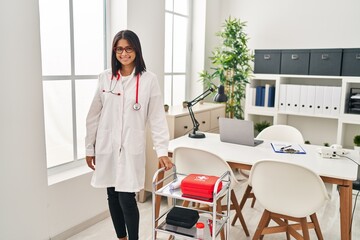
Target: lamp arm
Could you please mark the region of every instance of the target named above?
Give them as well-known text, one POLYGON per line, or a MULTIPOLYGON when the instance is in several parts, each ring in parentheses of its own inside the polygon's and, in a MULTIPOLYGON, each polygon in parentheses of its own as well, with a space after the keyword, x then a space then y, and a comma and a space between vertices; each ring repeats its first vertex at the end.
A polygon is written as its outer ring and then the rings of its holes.
POLYGON ((187 103, 188 107, 191 107, 198 103, 198 102, 202 100, 206 97, 211 93, 215 91, 215 89, 211 87, 209 88, 204 92, 191 101, 187 103))
POLYGON ((198 129, 200 124, 199 124, 194 115, 192 108, 192 106, 189 106, 188 109, 193 125, 193 133, 195 134, 198 129))

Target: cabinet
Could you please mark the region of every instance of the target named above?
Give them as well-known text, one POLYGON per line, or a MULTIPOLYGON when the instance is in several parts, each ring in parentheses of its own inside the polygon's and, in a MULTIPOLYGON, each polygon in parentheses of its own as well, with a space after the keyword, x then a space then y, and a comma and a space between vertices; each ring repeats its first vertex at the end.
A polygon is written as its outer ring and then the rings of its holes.
POLYGON ((215 193, 220 180, 222 183, 222 188, 214 197, 212 201, 205 201, 184 197, 182 195, 180 188, 173 189, 170 187, 172 183, 186 176, 176 172, 176 167, 174 167, 172 173, 167 176, 164 180, 171 179, 169 183, 163 187, 157 190, 158 186, 162 181, 157 182, 158 176, 160 172, 164 171, 164 169, 160 169, 155 172, 152 183, 152 195, 153 210, 154 212, 156 195, 173 199, 171 207, 165 206, 165 210, 160 209, 159 217, 155 220, 155 213, 153 213, 152 226, 153 228, 152 239, 156 239, 155 237, 157 232, 175 236, 175 238, 186 239, 199 239, 208 240, 212 239, 215 240, 219 233, 226 227, 225 239, 229 239, 230 225, 230 189, 231 179, 230 172, 225 172, 218 180, 214 187, 214 191, 215 193), (207 211, 205 210, 199 210, 200 217, 198 222, 203 222, 205 225, 203 237, 199 238, 197 236, 195 226, 189 229, 175 226, 166 223, 165 219, 167 214, 173 207, 178 206, 177 201, 187 201, 195 203, 204 204, 208 205, 212 210, 207 211), (216 206, 217 202, 220 198, 224 198, 226 201, 227 211, 220 213, 216 212, 217 207, 216 206), (209 227, 208 222, 212 222, 212 228, 209 227))
POLYGON ((255 123, 262 121, 267 121, 273 124, 284 124, 294 126, 302 132, 305 140, 310 141, 311 144, 323 145, 324 143, 335 144, 339 144, 346 148, 353 148, 353 137, 360 132, 360 114, 348 113, 348 102, 350 90, 356 88, 360 88, 360 77, 330 76, 294 75, 270 74, 256 74, 250 81, 246 88, 245 115, 245 119, 251 120, 255 123), (256 92, 256 87, 266 85, 275 86, 275 102, 274 107, 260 106, 255 106, 256 92))
MULTIPOLYGON (((219 123, 218 119, 225 116, 225 104, 213 103, 205 103, 201 104, 199 103, 192 107, 195 117, 200 124, 199 131, 204 132, 218 132, 219 127, 219 123)), ((183 135, 187 134, 192 130, 193 126, 192 121, 189 115, 188 109, 181 106, 170 106, 168 112, 166 113, 166 117, 169 129, 170 139, 173 139, 183 135)), ((146 191, 151 192, 152 190, 152 178, 154 174, 158 168, 158 163, 156 154, 153 149, 153 145, 150 132, 148 129, 147 133, 146 160, 146 166, 145 187, 144 191, 141 191, 139 195, 139 201, 143 203, 146 199, 146 191)))

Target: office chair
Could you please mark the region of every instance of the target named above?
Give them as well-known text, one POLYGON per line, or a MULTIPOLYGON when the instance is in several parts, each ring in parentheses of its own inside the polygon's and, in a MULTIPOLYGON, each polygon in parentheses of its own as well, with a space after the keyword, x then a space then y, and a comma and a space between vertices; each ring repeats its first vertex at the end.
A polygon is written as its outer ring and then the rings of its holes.
POLYGON ((264 211, 256 231, 252 239, 262 239, 263 235, 282 232, 286 232, 287 239, 290 239, 290 235, 298 239, 310 240, 308 229, 314 228, 318 239, 323 239, 319 223, 317 219, 316 213, 325 203, 329 199, 325 185, 321 178, 313 171, 305 167, 291 163, 272 160, 263 160, 255 163, 251 170, 249 178, 249 183, 252 187, 253 192, 260 204, 264 207, 264 211), (268 226, 272 219, 278 226, 268 226), (306 217, 310 216, 311 221, 309 223, 306 217), (302 230, 303 235, 296 231, 300 229, 302 230), (295 224, 289 224, 289 221, 296 222, 295 224))
MULTIPOLYGON (((266 128, 259 133, 256 138, 262 140, 277 141, 293 143, 297 143, 301 144, 304 143, 304 139, 300 131, 294 127, 287 125, 273 125, 266 128)), ((245 204, 247 199, 250 198, 252 199, 251 206, 253 209, 256 199, 254 195, 251 190, 251 186, 249 185, 248 185, 243 196, 239 205, 241 210, 245 204)), ((232 226, 236 223, 237 219, 235 217, 232 222, 232 226)), ((245 174, 242 175, 246 175, 246 172, 245 174)))
MULTIPOLYGON (((173 162, 175 163, 177 172, 184 174, 189 174, 193 173, 210 175, 217 176, 221 176, 224 172, 229 171, 231 175, 230 196, 230 210, 235 210, 236 212, 237 219, 239 219, 246 236, 249 236, 249 232, 246 225, 244 218, 239 207, 237 198, 233 189, 239 184, 231 168, 225 160, 216 155, 206 151, 192 148, 184 147, 179 147, 174 150, 173 155, 173 162)), ((221 207, 220 211, 226 211, 227 209, 225 205, 221 206, 221 200, 217 205, 221 207)), ((188 206, 189 202, 184 202, 183 206, 188 206)), ((222 239, 224 237, 222 234, 222 239)))

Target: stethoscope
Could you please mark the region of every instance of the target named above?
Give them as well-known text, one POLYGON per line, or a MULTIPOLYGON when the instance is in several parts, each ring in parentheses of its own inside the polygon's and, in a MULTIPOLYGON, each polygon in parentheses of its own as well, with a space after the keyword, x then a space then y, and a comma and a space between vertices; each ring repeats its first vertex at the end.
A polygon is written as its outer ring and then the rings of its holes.
MULTIPOLYGON (((140 110, 141 106, 139 102, 138 101, 138 96, 139 82, 140 74, 137 74, 136 81, 136 98, 135 102, 133 106, 133 109, 136 111, 140 110)), ((122 94, 114 92, 114 88, 115 89, 118 82, 120 78, 120 74, 118 72, 117 74, 116 81, 114 87, 112 87, 112 84, 114 76, 111 77, 110 85, 109 90, 110 91, 103 90, 104 93, 109 93, 120 96, 122 94)))

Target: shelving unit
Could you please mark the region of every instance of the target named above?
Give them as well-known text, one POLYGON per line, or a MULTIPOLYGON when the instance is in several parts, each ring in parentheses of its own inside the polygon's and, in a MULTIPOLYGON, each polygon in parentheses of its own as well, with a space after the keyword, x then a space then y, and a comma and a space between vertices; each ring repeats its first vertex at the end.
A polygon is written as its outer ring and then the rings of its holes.
POLYGON ((164 171, 164 169, 160 169, 154 174, 153 181, 152 202, 153 200, 153 240, 155 240, 156 233, 163 233, 174 236, 178 239, 201 239, 196 237, 196 230, 195 226, 189 229, 167 224, 165 220, 167 214, 174 206, 181 206, 177 203, 180 201, 187 201, 195 203, 204 204, 208 205, 212 211, 198 210, 200 215, 199 221, 205 223, 204 235, 202 240, 215 240, 223 228, 225 231, 225 239, 229 239, 230 225, 230 189, 231 177, 229 172, 225 172, 218 180, 214 187, 214 192, 221 180, 222 182, 222 188, 218 193, 214 195, 213 201, 204 201, 191 198, 183 197, 180 188, 174 189, 170 188, 171 183, 175 182, 180 177, 185 177, 185 175, 176 172, 176 167, 174 167, 173 172, 163 179, 164 180, 157 181, 159 173, 164 171), (171 207, 166 206, 165 211, 160 211, 159 217, 155 219, 155 202, 156 196, 160 196, 174 199, 171 207), (216 209, 217 200, 224 196, 226 200, 227 210, 225 213, 217 213, 216 209), (168 179, 172 179, 172 181, 161 188, 157 190, 159 184, 168 181, 168 179), (210 219, 213 224, 212 233, 207 223, 210 219))
POLYGON ((302 132, 304 139, 309 141, 313 144, 322 145, 325 143, 334 144, 340 144, 345 148, 353 148, 353 142, 352 140, 355 135, 360 133, 360 114, 348 113, 348 101, 351 88, 360 88, 360 77, 330 76, 294 75, 268 74, 256 74, 250 81, 246 88, 245 119, 254 121, 254 123, 266 120, 272 124, 285 124, 293 126, 297 128, 302 132), (293 110, 284 108, 281 93, 281 88, 288 85, 295 86, 299 86, 298 89, 304 86, 310 86, 309 88, 320 86, 330 89, 337 88, 340 92, 339 109, 333 110, 325 110, 320 113, 315 111, 310 113, 302 110, 293 110), (270 84, 275 86, 275 107, 267 107, 255 106, 254 101, 254 88, 265 85, 270 84))

